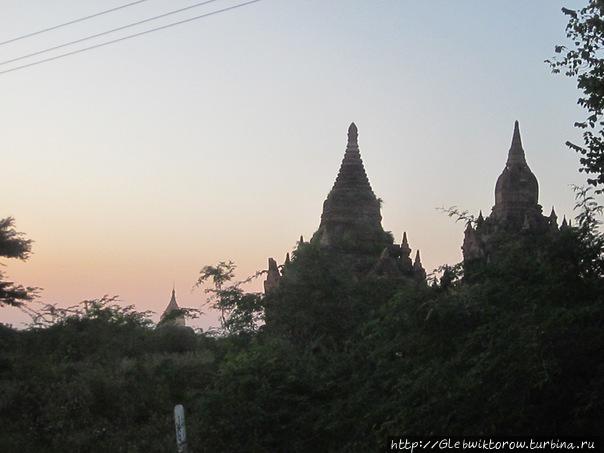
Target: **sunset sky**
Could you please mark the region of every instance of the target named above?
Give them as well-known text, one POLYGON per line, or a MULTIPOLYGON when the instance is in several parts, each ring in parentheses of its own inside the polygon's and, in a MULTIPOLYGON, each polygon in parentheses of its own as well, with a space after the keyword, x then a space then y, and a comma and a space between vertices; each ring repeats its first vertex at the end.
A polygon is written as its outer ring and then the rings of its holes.
MULTIPOLYGON (((18 229, 35 241, 29 261, 2 260, 10 280, 44 288, 41 301, 69 305, 106 294, 119 295, 123 303, 160 313, 168 302, 174 281, 180 306, 199 307, 204 294, 191 291, 200 267, 223 260, 235 260, 241 278, 266 267, 267 256, 282 261, 301 235, 308 239, 319 225, 322 204, 335 179, 346 144, 346 131, 351 120, 357 124, 362 157, 375 194, 383 200, 383 224, 398 240, 406 230, 412 249, 420 248, 426 270, 460 261, 464 227, 434 208, 455 205, 473 212, 490 212, 496 179, 503 169, 515 120, 519 120, 527 161, 540 182, 540 202, 548 214, 553 204, 559 216, 572 216, 573 196, 569 184, 583 184, 576 155, 565 147, 564 141, 578 139, 572 123, 583 118, 574 81, 551 74, 544 60, 552 56, 554 44, 564 43, 565 18, 560 7, 579 7, 585 2, 572 0, 440 1, 373 0, 265 0, 242 8, 30 68, 0 75, 0 150, 2 157, 0 217, 15 216, 18 229)), ((0 41, 126 3, 122 0, 0 0, 0 41)), ((150 0, 119 12, 0 47, 2 61, 191 4, 196 0, 150 0)), ((201 8, 92 41, 82 47, 239 3, 231 0, 220 0, 201 8)), ((2 308, 0 321, 18 325, 27 319, 16 309, 2 308)), ((215 315, 209 314, 198 325, 215 325, 215 315)))

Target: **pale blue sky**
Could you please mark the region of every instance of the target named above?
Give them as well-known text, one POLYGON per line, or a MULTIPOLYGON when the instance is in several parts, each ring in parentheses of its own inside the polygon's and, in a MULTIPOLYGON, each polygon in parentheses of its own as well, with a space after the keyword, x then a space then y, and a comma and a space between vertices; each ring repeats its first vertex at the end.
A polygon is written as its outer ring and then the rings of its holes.
MULTIPOLYGON (((560 217, 571 214, 573 199, 568 184, 584 182, 575 154, 565 148, 564 141, 578 137, 571 124, 581 118, 574 81, 552 75, 544 61, 552 55, 554 45, 564 41, 562 6, 577 7, 585 2, 548 0, 537 1, 265 0, 241 9, 0 77, 0 146, 4 171, 0 216, 15 215, 18 227, 36 241, 32 259, 25 263, 8 262, 7 273, 21 283, 45 287, 43 300, 69 303, 113 293, 139 308, 161 311, 168 302, 173 279, 182 305, 198 305, 202 295, 189 292, 200 267, 227 258, 239 263, 242 277, 264 267, 269 255, 281 260, 301 234, 309 238, 318 225, 323 201, 333 183, 346 145, 346 129, 352 120, 358 125, 361 151, 374 192, 383 199, 383 224, 399 238, 406 229, 413 249, 420 247, 426 269, 461 260, 462 228, 434 208, 455 205, 474 211, 490 212, 495 181, 503 168, 515 119, 519 119, 527 160, 540 181, 540 202, 548 213, 554 203, 560 217)), ((0 40, 126 3, 122 0, 0 0, 0 40)), ((111 15, 0 48, 2 60, 196 2, 153 0, 111 15)), ((185 18, 238 2, 225 0, 174 18, 185 18)), ((16 311, 3 309, 0 320, 18 321, 16 311)))

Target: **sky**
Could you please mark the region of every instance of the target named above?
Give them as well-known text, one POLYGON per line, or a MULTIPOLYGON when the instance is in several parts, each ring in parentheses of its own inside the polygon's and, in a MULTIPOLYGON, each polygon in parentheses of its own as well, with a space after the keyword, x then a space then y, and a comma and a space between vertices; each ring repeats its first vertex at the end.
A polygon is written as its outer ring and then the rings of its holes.
MULTIPOLYGON (((540 202, 548 214, 553 204, 559 216, 572 216, 573 196, 570 184, 584 184, 576 155, 563 144, 579 137, 572 124, 583 118, 574 81, 551 73, 544 60, 552 56, 554 44, 564 43, 565 18, 560 7, 580 8, 584 0, 508 0, 504 2, 477 0, 264 0, 241 8, 29 68, 0 75, 0 153, 3 162, 0 183, 0 217, 14 216, 18 230, 34 240, 32 257, 27 261, 3 260, 4 271, 14 282, 43 288, 40 301, 65 306, 105 295, 118 295, 123 303, 160 314, 168 303, 173 283, 181 306, 199 308, 206 296, 192 287, 202 266, 233 259, 241 279, 267 266, 268 256, 280 262, 301 236, 309 238, 319 225, 322 204, 334 181, 345 149, 348 124, 353 121, 358 125, 360 150, 375 194, 383 200, 383 224, 398 240, 406 230, 412 249, 420 249, 426 270, 460 261, 464 227, 435 208, 455 206, 473 212, 489 213, 494 201, 494 183, 504 167, 515 121, 519 120, 527 161, 540 182, 540 202)), ((124 0, 0 0, 0 41, 128 3, 124 0)), ((0 47, 3 61, 196 3, 192 0, 149 0, 117 12, 0 47)), ((240 3, 232 0, 218 0, 211 4, 46 55, 50 56, 240 3)), ((0 321, 20 326, 28 319, 15 308, 0 308, 0 321)), ((216 324, 216 315, 206 309, 206 315, 195 323, 204 328, 216 324)), ((249 288, 260 291, 260 280, 249 288)), ((37 60, 33 58, 0 69, 37 60)))

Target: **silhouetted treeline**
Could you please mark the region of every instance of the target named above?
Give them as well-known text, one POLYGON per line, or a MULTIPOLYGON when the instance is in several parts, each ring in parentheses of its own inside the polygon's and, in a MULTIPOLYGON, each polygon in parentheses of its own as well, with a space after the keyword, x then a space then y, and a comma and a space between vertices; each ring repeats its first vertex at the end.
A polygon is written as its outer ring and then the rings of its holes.
POLYGON ((217 284, 212 293, 216 306, 224 311, 226 329, 221 336, 197 333, 188 328, 152 325, 144 314, 115 306, 111 300, 90 301, 77 309, 57 315, 44 326, 18 331, 3 326, 0 330, 0 452, 124 451, 164 452, 175 450, 172 410, 176 402, 185 405, 190 448, 194 452, 257 451, 376 451, 382 449, 388 436, 400 434, 480 434, 575 435, 598 434, 604 423, 604 277, 603 240, 592 217, 548 241, 529 238, 506 241, 495 262, 472 268, 472 278, 463 278, 459 266, 446 269, 441 279, 425 285, 410 281, 358 277, 329 252, 306 243, 295 253, 278 290, 267 297, 248 294, 230 282, 231 263, 205 267, 203 278, 217 284))

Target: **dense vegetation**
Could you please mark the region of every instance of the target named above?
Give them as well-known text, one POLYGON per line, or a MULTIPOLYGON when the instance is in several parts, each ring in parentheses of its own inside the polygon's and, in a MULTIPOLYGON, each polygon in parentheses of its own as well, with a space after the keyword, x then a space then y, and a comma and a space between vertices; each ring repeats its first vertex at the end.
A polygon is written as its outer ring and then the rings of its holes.
MULTIPOLYGON (((14 220, 11 216, 4 219, 0 219, 0 257, 7 258, 15 258, 25 260, 28 258, 31 251, 31 240, 26 239, 23 234, 16 231, 14 227, 14 220)), ((20 285, 4 280, 4 274, 0 270, 0 307, 4 305, 18 306, 34 299, 38 288, 26 288, 20 285)))
POLYGON ((498 260, 473 271, 472 279, 462 278, 459 267, 446 269, 441 279, 430 284, 357 277, 330 253, 305 243, 294 255, 277 292, 267 297, 246 293, 232 281, 232 263, 204 267, 199 283, 209 282, 213 304, 224 312, 224 331, 217 335, 177 327, 152 325, 145 314, 117 306, 112 299, 93 300, 64 311, 49 308, 28 331, 0 328, 0 451, 14 452, 65 451, 173 451, 175 447, 172 408, 181 402, 187 410, 187 427, 191 451, 376 451, 384 447, 386 437, 399 434, 598 434, 604 423, 604 278, 603 238, 597 230, 594 201, 585 195, 579 225, 548 239, 521 237, 503 242, 498 260))
POLYGON ((569 44, 555 46, 556 57, 545 61, 551 65, 553 73, 561 73, 577 80, 577 88, 582 92, 577 102, 580 106, 584 108, 587 116, 584 120, 575 122, 575 126, 582 131, 583 144, 567 142, 567 146, 580 154, 581 171, 588 174, 587 182, 595 187, 599 193, 604 193, 604 60, 602 52, 604 44, 604 0, 588 0, 585 7, 575 10, 562 7, 562 11, 568 18, 568 23, 566 27, 566 35, 569 44))

